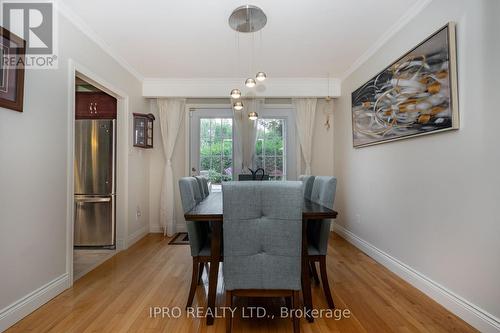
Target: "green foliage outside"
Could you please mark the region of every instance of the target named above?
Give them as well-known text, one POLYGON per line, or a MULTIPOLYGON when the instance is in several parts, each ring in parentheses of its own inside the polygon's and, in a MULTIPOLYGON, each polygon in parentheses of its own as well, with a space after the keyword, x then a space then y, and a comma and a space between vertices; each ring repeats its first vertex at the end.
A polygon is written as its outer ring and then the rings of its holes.
MULTIPOLYGON (((220 183, 224 181, 232 180, 232 119, 209 118, 200 120, 200 166, 202 171, 208 171, 208 177, 212 183, 220 183)), ((256 149, 256 167, 262 167, 266 169, 266 174, 270 174, 273 179, 281 179, 283 167, 283 120, 277 119, 259 119, 256 149)))

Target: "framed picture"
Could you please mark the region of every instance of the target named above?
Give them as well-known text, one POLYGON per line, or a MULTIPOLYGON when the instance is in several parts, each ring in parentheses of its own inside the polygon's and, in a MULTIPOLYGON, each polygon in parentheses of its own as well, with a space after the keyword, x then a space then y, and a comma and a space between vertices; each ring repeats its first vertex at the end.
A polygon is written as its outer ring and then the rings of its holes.
POLYGON ((425 40, 352 93, 352 113, 353 147, 361 147, 459 128, 458 100, 455 27, 454 23, 449 23, 425 40))
POLYGON ((0 107, 10 109, 21 112, 23 111, 24 70, 25 50, 26 45, 25 41, 4 28, 0 27, 0 107))

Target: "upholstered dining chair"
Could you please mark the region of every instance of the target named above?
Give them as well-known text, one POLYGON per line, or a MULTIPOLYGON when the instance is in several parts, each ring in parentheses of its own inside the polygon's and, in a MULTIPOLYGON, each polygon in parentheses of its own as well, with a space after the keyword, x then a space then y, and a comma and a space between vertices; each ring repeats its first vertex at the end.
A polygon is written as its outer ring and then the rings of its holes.
POLYGON ((305 198, 310 200, 315 176, 309 175, 300 175, 298 178, 299 181, 302 181, 303 185, 303 192, 304 198, 305 198))
MULTIPOLYGON (((331 220, 325 219, 323 220, 316 220, 308 221, 307 229, 308 249, 308 262, 316 282, 319 283, 319 279, 317 273, 315 263, 319 262, 322 286, 328 306, 332 309, 335 307, 329 285, 326 266, 326 260, 330 230, 331 220)), ((323 176, 315 176, 311 192, 311 201, 318 203, 333 210, 337 180, 335 177, 323 176)))
POLYGON ((208 181, 205 177, 201 176, 195 176, 194 178, 197 180, 200 192, 203 199, 206 198, 209 194, 208 181))
MULTIPOLYGON (((195 293, 197 285, 201 279, 204 264, 210 262, 211 258, 211 251, 209 233, 209 226, 207 222, 200 222, 186 221, 188 236, 192 259, 192 274, 189 294, 186 306, 187 307, 191 306, 195 293)), ((201 199, 198 182, 194 177, 184 177, 179 180, 179 186, 182 204, 184 213, 189 212, 201 199)))
MULTIPOLYGON (((294 307, 298 309, 299 293, 301 286, 301 255, 302 205, 303 201, 302 186, 301 182, 271 182, 250 181, 246 182, 228 182, 222 184, 224 228, 223 226, 224 256, 223 274, 226 291, 226 306, 233 307, 233 297, 239 296, 248 297, 286 297, 294 307)), ((232 318, 228 315, 226 319, 226 332, 231 332, 232 324, 232 318)), ((299 332, 299 319, 293 316, 293 328, 295 333, 299 332)))

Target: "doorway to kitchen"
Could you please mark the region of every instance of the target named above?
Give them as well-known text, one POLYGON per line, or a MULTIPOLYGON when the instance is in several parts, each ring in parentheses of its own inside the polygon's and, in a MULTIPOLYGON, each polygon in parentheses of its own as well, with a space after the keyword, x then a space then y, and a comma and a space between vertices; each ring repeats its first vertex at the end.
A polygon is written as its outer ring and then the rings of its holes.
POLYGON ((128 96, 124 93, 82 65, 70 60, 69 65, 68 107, 69 111, 68 122, 68 140, 67 179, 68 183, 67 194, 67 227, 66 270, 70 278, 70 286, 79 278, 95 268, 121 250, 127 248, 128 220, 127 210, 128 204, 128 144, 128 96))
POLYGON ((73 274, 75 281, 109 258, 114 255, 116 247, 116 179, 116 130, 117 100, 78 76, 75 79, 74 176, 74 250, 73 257, 74 265, 73 274))

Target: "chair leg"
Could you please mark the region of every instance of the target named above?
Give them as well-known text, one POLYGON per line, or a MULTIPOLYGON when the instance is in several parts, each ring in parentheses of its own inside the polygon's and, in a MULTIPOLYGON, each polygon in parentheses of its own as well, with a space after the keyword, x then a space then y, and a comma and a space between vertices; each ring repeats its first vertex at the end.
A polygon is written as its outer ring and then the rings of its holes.
POLYGON ((326 256, 321 256, 319 261, 320 265, 321 281, 323 288, 326 300, 330 309, 334 309, 335 307, 334 302, 332 298, 329 285, 326 268, 326 256))
POLYGON ((190 307, 192 304, 196 290, 198 280, 199 272, 198 274, 199 269, 199 265, 198 261, 195 256, 193 258, 192 273, 191 284, 188 298, 186 306, 186 308, 190 307))
MULTIPOLYGON (((226 328, 226 333, 231 333, 232 327, 232 313, 230 310, 228 314, 226 310, 225 314, 226 328)), ((226 290, 226 309, 231 308, 232 310, 232 293, 230 290, 226 290)))
POLYGON ((310 260, 312 261, 309 262, 312 275, 312 276, 314 280, 316 285, 319 285, 320 283, 318 274, 316 269, 316 265, 314 261, 310 260))
MULTIPOLYGON (((202 278, 204 266, 204 263, 203 262, 199 262, 199 271, 198 280, 198 284, 202 284, 202 278)), ((208 270, 207 271, 208 273, 208 270)))
POLYGON ((293 303, 294 315, 292 316, 293 330, 294 333, 300 333, 300 318, 296 315, 297 313, 296 311, 300 308, 299 299, 299 292, 297 291, 293 291, 292 302, 293 303))

